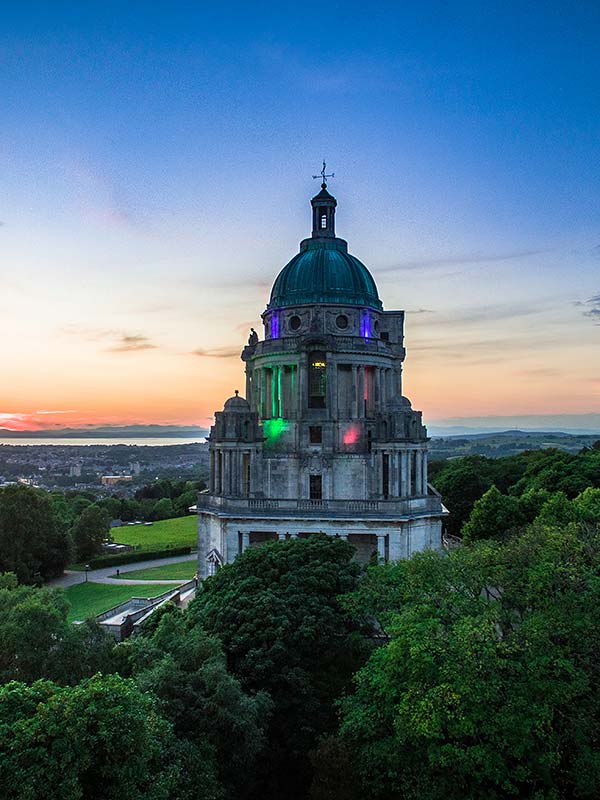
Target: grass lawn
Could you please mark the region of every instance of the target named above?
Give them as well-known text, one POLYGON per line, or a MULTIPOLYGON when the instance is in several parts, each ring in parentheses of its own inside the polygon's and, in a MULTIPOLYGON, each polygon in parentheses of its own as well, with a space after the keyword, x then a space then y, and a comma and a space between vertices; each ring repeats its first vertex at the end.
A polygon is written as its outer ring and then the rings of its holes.
POLYGON ((135 596, 148 597, 153 597, 167 590, 169 586, 152 584, 124 585, 116 585, 96 583, 90 581, 74 585, 65 589, 65 594, 71 605, 71 609, 68 616, 68 621, 82 620, 96 615, 135 596))
POLYGON ((114 542, 138 546, 142 550, 161 550, 170 547, 190 546, 196 549, 197 541, 197 519, 196 514, 182 517, 154 522, 152 525, 127 525, 110 529, 114 542))
POLYGON ((123 572, 123 567, 120 568, 119 579, 154 580, 176 580, 181 579, 182 581, 191 580, 194 576, 197 569, 197 562, 195 559, 156 567, 146 568, 131 571, 123 572))

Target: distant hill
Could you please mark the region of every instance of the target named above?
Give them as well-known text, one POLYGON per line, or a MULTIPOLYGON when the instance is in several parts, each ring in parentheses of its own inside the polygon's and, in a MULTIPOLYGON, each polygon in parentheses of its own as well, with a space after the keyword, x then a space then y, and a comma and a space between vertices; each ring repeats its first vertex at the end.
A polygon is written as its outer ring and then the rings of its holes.
POLYGON ((468 455, 483 455, 489 457, 498 457, 516 454, 524 451, 556 448, 575 453, 586 447, 591 448, 600 438, 600 434, 581 433, 569 433, 554 431, 534 431, 507 430, 495 432, 454 434, 449 436, 433 436, 430 445, 430 458, 435 459, 445 459, 468 455))
POLYGON ((169 437, 170 438, 202 438, 208 435, 208 429, 197 427, 188 427, 172 425, 130 425, 128 426, 87 426, 83 428, 68 428, 21 431, 12 431, 0 428, 0 438, 5 439, 48 439, 79 438, 83 439, 90 438, 112 438, 116 439, 169 437))

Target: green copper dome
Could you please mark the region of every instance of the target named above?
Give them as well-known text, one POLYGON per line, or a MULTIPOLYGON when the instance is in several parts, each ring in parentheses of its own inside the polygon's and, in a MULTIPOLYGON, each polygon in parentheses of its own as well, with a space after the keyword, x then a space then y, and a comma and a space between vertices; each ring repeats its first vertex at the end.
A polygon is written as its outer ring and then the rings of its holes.
POLYGON ((313 226, 312 237, 301 242, 300 251, 283 269, 275 280, 272 290, 268 310, 302 304, 343 304, 364 306, 380 310, 382 306, 374 280, 366 267, 355 257, 348 253, 347 242, 335 236, 335 209, 338 203, 328 191, 324 180, 321 191, 311 201, 313 212, 313 226))
POLYGON ((339 304, 358 305, 378 309, 382 307, 374 280, 366 267, 358 259, 347 252, 347 245, 342 239, 333 238, 305 240, 301 246, 301 251, 285 266, 276 279, 272 289, 268 308, 278 308, 302 304, 339 304))

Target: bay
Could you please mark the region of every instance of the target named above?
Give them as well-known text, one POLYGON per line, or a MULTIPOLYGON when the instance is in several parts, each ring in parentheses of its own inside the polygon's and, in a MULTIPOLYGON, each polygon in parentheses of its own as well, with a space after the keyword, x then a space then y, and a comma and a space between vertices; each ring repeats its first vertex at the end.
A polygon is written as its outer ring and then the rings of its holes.
POLYGON ((163 437, 101 438, 84 437, 62 438, 54 438, 50 437, 44 438, 6 438, 0 437, 0 445, 23 446, 37 446, 41 445, 64 446, 95 446, 120 445, 147 446, 161 446, 205 443, 206 439, 201 437, 195 438, 171 437, 165 436, 163 437))

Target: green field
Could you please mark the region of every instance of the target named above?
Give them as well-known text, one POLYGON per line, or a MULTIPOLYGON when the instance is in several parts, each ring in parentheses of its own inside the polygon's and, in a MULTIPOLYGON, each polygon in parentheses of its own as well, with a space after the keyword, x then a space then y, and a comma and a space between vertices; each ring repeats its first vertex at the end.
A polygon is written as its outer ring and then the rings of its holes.
POLYGON ((65 594, 71 605, 71 609, 68 616, 68 621, 83 620, 96 615, 135 596, 152 597, 162 593, 170 587, 153 584, 123 585, 100 584, 89 581, 80 583, 69 587, 65 590, 65 594))
POLYGON ((197 544, 197 518, 194 514, 188 516, 154 522, 151 526, 141 525, 129 525, 113 528, 111 534, 115 542, 133 545, 142 550, 160 550, 172 547, 190 546, 195 549, 197 544))
POLYGON ((180 580, 185 581, 193 578, 197 569, 197 562, 195 559, 156 567, 146 568, 125 572, 120 567, 119 579, 154 580, 180 580))

